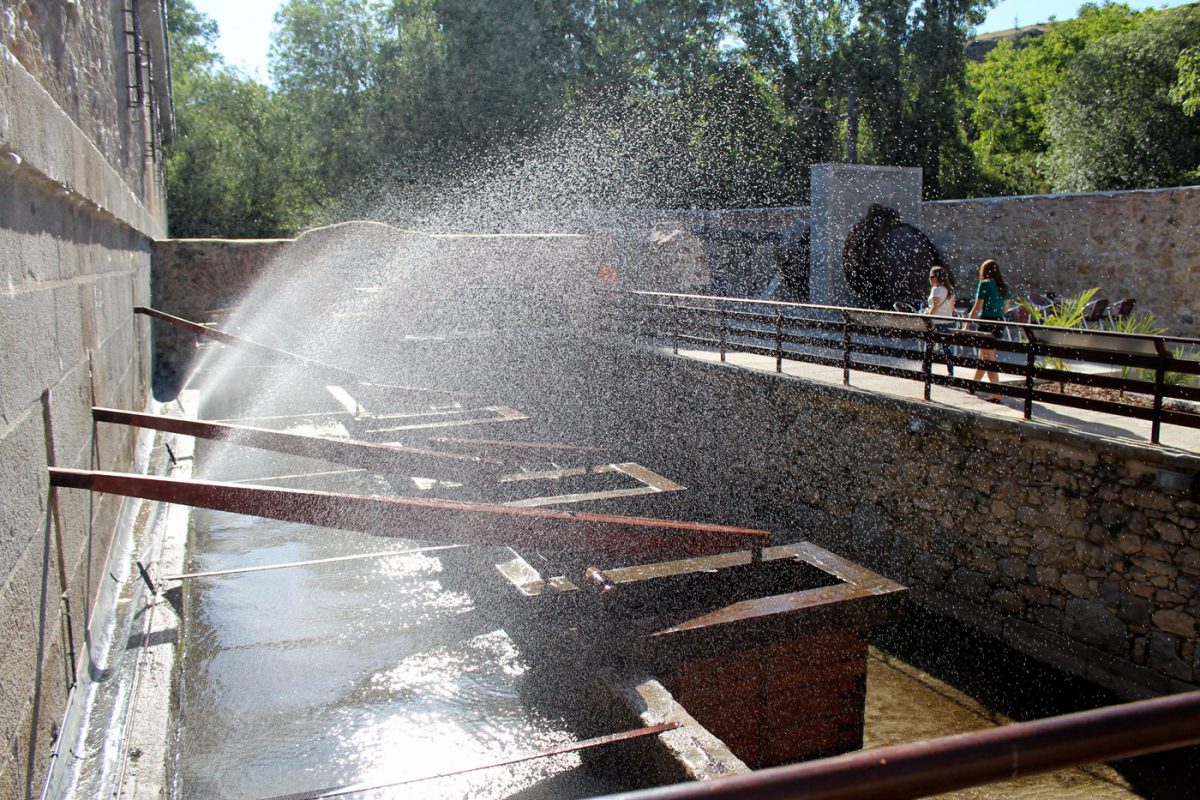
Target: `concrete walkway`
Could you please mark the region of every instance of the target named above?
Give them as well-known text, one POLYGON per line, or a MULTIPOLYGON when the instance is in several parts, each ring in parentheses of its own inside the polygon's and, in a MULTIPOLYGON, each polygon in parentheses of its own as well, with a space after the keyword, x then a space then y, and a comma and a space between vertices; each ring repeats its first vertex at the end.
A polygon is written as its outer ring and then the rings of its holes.
MULTIPOLYGON (((962 390, 934 385, 929 402, 1023 423, 1040 425, 1088 434, 1125 443, 1154 447, 1186 456, 1200 457, 1200 430, 1168 424, 1162 426, 1159 445, 1150 444, 1151 425, 1149 421, 1063 406, 1034 403, 1032 420, 1026 421, 1023 414, 1023 403, 1019 398, 1006 397, 997 402, 985 401, 962 390)), ((924 403, 924 382, 852 370, 849 384, 853 388, 924 403)), ((783 374, 829 385, 843 385, 843 372, 841 368, 784 359, 782 364, 783 374)), ((726 353, 726 365, 775 374, 775 358, 731 351, 726 353)), ((679 356, 712 363, 720 363, 719 353, 707 350, 679 348, 679 356)), ((1001 375, 1003 383, 1020 382, 1021 378, 1001 375)), ((970 378, 975 371, 960 368, 957 375, 970 378)))

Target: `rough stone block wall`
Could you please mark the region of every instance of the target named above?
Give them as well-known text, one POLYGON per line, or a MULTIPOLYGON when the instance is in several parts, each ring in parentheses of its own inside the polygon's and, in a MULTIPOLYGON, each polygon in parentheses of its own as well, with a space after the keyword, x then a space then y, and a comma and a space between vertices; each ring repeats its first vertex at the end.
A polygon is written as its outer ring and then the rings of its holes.
MULTIPOLYGON (((922 202, 920 219, 914 221, 931 237, 958 278, 961 290, 973 293, 980 264, 989 257, 997 259, 1016 294, 1050 290, 1066 297, 1095 286, 1111 303, 1130 297, 1137 300, 1136 310, 1151 311, 1171 335, 1200 337, 1200 227, 1200 186, 1171 189, 922 202)), ((709 261, 721 261, 728 247, 721 232, 753 230, 776 235, 809 218, 809 208, 649 213, 631 219, 607 220, 609 225, 648 229, 677 226, 704 239, 709 261)), ((773 269, 770 245, 752 252, 733 254, 748 274, 773 269)), ((694 291, 690 286, 672 286, 672 274, 660 275, 649 269, 639 272, 638 288, 663 291, 694 291)))
POLYGON ((1137 310, 1151 311, 1171 335, 1200 337, 1200 213, 1200 186, 1154 190, 924 202, 922 226, 940 248, 949 265, 955 269, 960 286, 974 288, 979 264, 988 257, 998 260, 1008 281, 1020 294, 1050 289, 1065 297, 1095 286, 1112 302, 1131 297, 1137 300, 1137 310))
POLYGON ((149 393, 149 324, 133 317, 132 306, 150 302, 150 240, 165 234, 161 189, 153 160, 145 158, 144 111, 130 109, 126 97, 120 2, 83 3, 24 0, 0 11, 0 212, 0 542, 0 798, 37 797, 71 687, 71 651, 81 656, 79 669, 100 668, 87 661, 84 633, 121 504, 118 500, 76 492, 51 493, 46 466, 127 470, 135 434, 116 428, 94 434, 90 410, 93 404, 142 409, 149 393), (70 602, 73 639, 68 640, 63 595, 70 602))
POLYGON ((912 587, 914 599, 936 611, 964 619, 1029 654, 1132 698, 1195 687, 1200 681, 1196 620, 1200 611, 1200 458, 1172 451, 984 417, 967 412, 662 355, 623 354, 611 366, 611 393, 604 397, 608 421, 595 439, 685 484, 715 517, 728 523, 762 525, 786 538, 807 537, 912 587))
POLYGON ((86 2, 55 0, 20 0, 7 4, 11 9, 0 15, 0 38, 7 47, 6 56, 15 59, 47 94, 51 102, 67 116, 94 147, 105 154, 108 164, 118 172, 124 182, 152 203, 156 202, 144 171, 145 135, 144 109, 130 107, 127 87, 136 84, 136 78, 130 75, 125 36, 127 26, 123 6, 138 2, 86 2))

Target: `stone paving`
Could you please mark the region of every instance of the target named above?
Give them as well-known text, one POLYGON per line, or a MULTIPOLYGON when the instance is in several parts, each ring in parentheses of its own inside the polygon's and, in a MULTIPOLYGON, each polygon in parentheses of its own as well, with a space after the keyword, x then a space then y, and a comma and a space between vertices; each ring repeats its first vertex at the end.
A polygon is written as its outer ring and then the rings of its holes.
MULTIPOLYGON (((1041 425, 1139 444, 1150 445, 1150 421, 1062 406, 1034 403, 1032 420, 1024 420, 1022 401, 1017 398, 1003 398, 998 402, 987 401, 962 390, 934 385, 930 402, 1024 423, 1041 425)), ((851 370, 850 387, 923 403, 924 386, 923 382, 851 370)), ((1200 456, 1200 430, 1164 423, 1160 436, 1160 448, 1200 456)), ((783 374, 830 385, 843 385, 843 372, 841 368, 796 361, 784 360, 783 374)), ((775 373, 775 358, 731 351, 726 354, 727 365, 763 372, 775 373)), ((714 351, 681 348, 678 355, 708 362, 720 362, 719 354, 714 351)), ((1022 378, 1000 375, 1003 383, 1020 382, 1022 378)), ((974 371, 960 368, 958 375, 970 378, 974 371)))

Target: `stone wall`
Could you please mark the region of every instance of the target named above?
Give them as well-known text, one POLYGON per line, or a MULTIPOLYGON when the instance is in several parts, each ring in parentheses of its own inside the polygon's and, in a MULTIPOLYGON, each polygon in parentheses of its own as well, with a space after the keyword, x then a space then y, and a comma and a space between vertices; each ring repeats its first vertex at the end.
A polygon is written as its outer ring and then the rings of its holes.
POLYGON ((963 286, 974 287, 979 263, 990 257, 997 260, 1017 292, 1053 290, 1066 297, 1096 286, 1111 302, 1130 297, 1137 299, 1137 310, 1151 311, 1173 336, 1200 336, 1200 186, 1155 190, 924 202, 922 228, 932 237, 963 286))
POLYGON ((135 434, 111 425, 94 431, 89 408, 94 404, 139 409, 145 405, 150 378, 149 325, 134 318, 132 306, 150 301, 150 240, 166 233, 159 165, 146 146, 147 108, 129 108, 124 67, 121 1, 93 3, 25 0, 8 4, 0 19, 0 217, 0 487, 0 723, 0 798, 37 796, 72 686, 71 653, 79 654, 79 670, 100 669, 88 661, 85 631, 121 505, 116 499, 79 493, 53 493, 48 486, 47 465, 123 470, 130 466, 135 434), (72 609, 69 639, 64 597, 72 609))
POLYGON ((689 486, 686 496, 704 499, 703 513, 724 522, 766 526, 784 539, 807 537, 912 587, 916 602, 967 621, 1035 657, 1133 698, 1200 685, 1196 622, 1200 606, 1200 457, 939 407, 663 355, 624 353, 610 363, 608 394, 595 400, 606 408, 594 439, 689 486))

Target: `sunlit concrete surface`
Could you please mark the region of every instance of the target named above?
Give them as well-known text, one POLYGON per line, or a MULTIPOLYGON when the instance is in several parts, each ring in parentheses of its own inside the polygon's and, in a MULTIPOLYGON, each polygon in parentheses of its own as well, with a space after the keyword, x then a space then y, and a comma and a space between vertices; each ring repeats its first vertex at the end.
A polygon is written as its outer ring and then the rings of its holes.
MULTIPOLYGON (((1076 408, 1034 403, 1032 421, 1024 420, 1022 400, 1013 397, 1003 398, 998 402, 987 401, 962 390, 934 385, 929 402, 1013 421, 1039 425, 1143 444, 1150 444, 1151 422, 1076 408)), ((852 370, 849 385, 856 389, 925 403, 923 382, 852 370)), ((829 385, 843 385, 843 372, 840 368, 784 359, 782 366, 782 374, 829 385)), ((1200 455, 1200 430, 1163 423, 1160 436, 1161 448, 1200 455)), ((775 374, 775 358, 729 351, 724 361, 728 366, 775 374)), ((713 363, 721 362, 717 351, 680 348, 680 356, 713 363)), ((971 378, 974 369, 959 368, 957 376, 971 378)), ((1020 382, 1024 379, 1009 376, 1000 376, 1004 383, 1020 382)))
MULTIPOLYGON (((971 732, 1008 724, 1014 721, 985 707, 971 697, 900 659, 871 647, 868 661, 866 714, 863 746, 868 749, 919 741, 971 732)), ((980 800, 1036 800, 1042 798, 1103 800, 1140 797, 1117 771, 1103 763, 943 794, 938 797, 980 800)))

